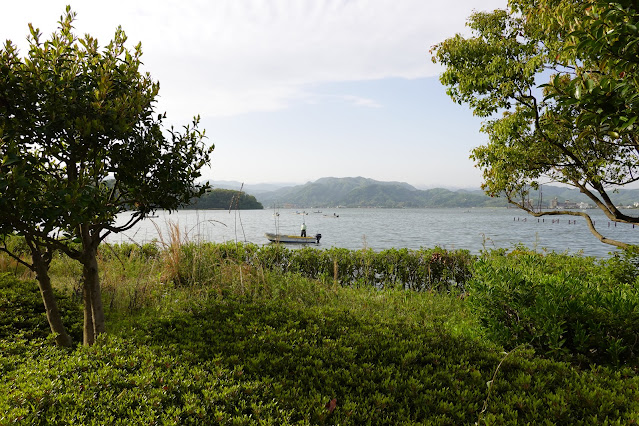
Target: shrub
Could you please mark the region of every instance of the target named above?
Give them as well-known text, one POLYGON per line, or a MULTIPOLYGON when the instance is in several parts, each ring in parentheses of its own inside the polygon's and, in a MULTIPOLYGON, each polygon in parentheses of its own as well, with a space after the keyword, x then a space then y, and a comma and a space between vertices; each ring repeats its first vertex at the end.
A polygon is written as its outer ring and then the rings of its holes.
POLYGON ((40 341, 27 342, 23 341, 10 342, 0 340, 0 350, 4 355, 0 360, 0 373, 4 380, 0 387, 0 425, 13 423, 34 425, 67 424, 257 424, 263 419, 270 419, 270 424, 288 424, 289 414, 272 399, 269 381, 245 379, 241 370, 225 367, 218 359, 200 363, 191 357, 177 356, 174 348, 167 347, 153 348, 103 334, 93 347, 80 346, 70 353, 40 341))
POLYGON ((455 290, 464 290, 466 282, 470 279, 472 264, 475 258, 466 250, 449 251, 441 248, 412 250, 408 249, 390 249, 377 252, 367 249, 353 251, 341 248, 332 248, 323 250, 307 247, 296 249, 289 249, 279 245, 270 245, 259 248, 253 246, 253 255, 243 260, 254 263, 259 262, 263 267, 279 272, 296 272, 308 278, 336 282, 343 286, 363 285, 378 288, 400 288, 419 291, 430 290, 449 292, 455 290))
POLYGON ((114 260, 124 258, 135 258, 148 260, 158 258, 160 254, 160 249, 156 243, 146 243, 142 245, 131 243, 120 243, 118 244, 105 244, 100 247, 100 255, 103 260, 114 260))
POLYGON ((0 241, 5 248, 10 252, 18 256, 30 256, 31 252, 24 238, 20 236, 12 234, 6 235, 0 235, 0 241))
POLYGON ((625 250, 620 252, 618 251, 614 253, 609 259, 604 262, 605 266, 614 280, 620 283, 633 284, 638 285, 637 279, 639 278, 639 252, 636 247, 633 249, 625 250))
MULTIPOLYGON (((26 338, 47 337, 50 333, 50 328, 46 317, 46 313, 39 289, 35 281, 31 280, 20 280, 9 274, 0 274, 0 339, 9 339, 17 333, 22 333, 26 338)), ((67 294, 54 290, 58 306, 65 326, 69 334, 75 342, 82 342, 83 317, 82 308, 67 294)))
POLYGON ((377 288, 400 288, 419 291, 464 291, 466 283, 470 278, 472 264, 475 258, 466 250, 449 251, 441 248, 412 250, 408 249, 391 249, 375 252, 369 249, 353 250, 334 248, 322 250, 311 247, 291 249, 281 245, 273 244, 260 247, 254 244, 229 242, 220 244, 182 241, 176 232, 160 252, 156 245, 139 247, 132 244, 120 244, 101 251, 102 258, 107 261, 117 258, 161 258, 164 267, 163 280, 184 287, 209 283, 223 265, 246 265, 278 273, 295 273, 305 277, 346 286, 369 286, 377 288))
POLYGON ((637 353, 639 349, 639 293, 634 285, 615 281, 605 263, 600 264, 590 259, 552 254, 546 255, 528 252, 510 256, 493 256, 480 260, 476 263, 469 293, 470 303, 490 337, 506 347, 530 345, 541 354, 559 360, 566 360, 574 363, 623 364, 637 364, 637 353))
POLYGON ((249 303, 243 298, 210 299, 208 306, 135 322, 135 330, 126 339, 115 336, 102 336, 95 346, 63 351, 39 341, 0 341, 0 424, 18 423, 31 424, 276 424, 280 425, 445 424, 631 424, 639 415, 639 378, 629 369, 614 370, 603 366, 580 372, 567 364, 536 358, 531 350, 519 349, 505 356, 493 345, 449 330, 444 318, 440 322, 418 307, 422 299, 440 295, 413 292, 407 301, 406 292, 340 289, 337 297, 298 309, 295 304, 297 287, 289 287, 289 299, 249 303), (371 317, 369 309, 346 309, 341 300, 352 297, 385 305, 403 305, 404 316, 398 321, 395 315, 379 310, 371 317))

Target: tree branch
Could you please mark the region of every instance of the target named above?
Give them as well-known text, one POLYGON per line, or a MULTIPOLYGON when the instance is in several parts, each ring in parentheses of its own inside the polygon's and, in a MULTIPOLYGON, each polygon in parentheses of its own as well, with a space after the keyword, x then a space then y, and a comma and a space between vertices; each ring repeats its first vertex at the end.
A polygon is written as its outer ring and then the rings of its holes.
POLYGON ((601 242, 607 244, 623 249, 628 249, 634 246, 629 244, 608 238, 598 232, 591 218, 587 213, 579 211, 559 210, 536 212, 523 204, 513 200, 507 195, 509 203, 513 204, 535 217, 550 216, 566 215, 582 217, 585 219, 591 233, 601 242))

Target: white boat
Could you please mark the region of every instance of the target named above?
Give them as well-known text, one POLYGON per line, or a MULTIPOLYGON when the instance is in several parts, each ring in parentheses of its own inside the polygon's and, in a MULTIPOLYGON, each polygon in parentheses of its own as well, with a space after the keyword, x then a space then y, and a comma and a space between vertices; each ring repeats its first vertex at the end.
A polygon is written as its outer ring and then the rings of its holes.
POLYGON ((269 233, 265 233, 265 235, 271 242, 282 243, 292 243, 315 244, 319 244, 321 238, 321 234, 317 234, 313 236, 308 236, 304 237, 296 235, 288 235, 269 233))

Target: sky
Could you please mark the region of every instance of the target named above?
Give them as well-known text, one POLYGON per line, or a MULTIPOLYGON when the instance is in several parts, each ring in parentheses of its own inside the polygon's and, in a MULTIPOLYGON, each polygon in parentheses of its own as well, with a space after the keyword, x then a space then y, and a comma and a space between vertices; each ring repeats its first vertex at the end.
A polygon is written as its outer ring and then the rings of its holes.
POLYGON ((486 136, 480 132, 481 121, 466 107, 453 103, 438 80, 441 67, 431 62, 430 47, 458 33, 469 35, 465 23, 472 11, 505 8, 507 0, 458 0, 451 2, 424 0, 189 0, 155 1, 130 0, 94 1, 23 0, 3 3, 0 18, 0 40, 12 40, 25 54, 29 22, 47 38, 54 30, 68 3, 77 14, 75 25, 77 35, 92 34, 104 47, 113 37, 116 27, 123 26, 131 48, 141 41, 145 68, 161 84, 157 112, 167 112, 167 123, 180 128, 199 114, 209 144, 215 144, 210 167, 203 168, 203 177, 215 181, 238 181, 246 184, 269 183, 300 184, 326 177, 365 177, 377 180, 406 182, 420 188, 479 188, 482 174, 468 157, 472 148, 486 143, 486 136))

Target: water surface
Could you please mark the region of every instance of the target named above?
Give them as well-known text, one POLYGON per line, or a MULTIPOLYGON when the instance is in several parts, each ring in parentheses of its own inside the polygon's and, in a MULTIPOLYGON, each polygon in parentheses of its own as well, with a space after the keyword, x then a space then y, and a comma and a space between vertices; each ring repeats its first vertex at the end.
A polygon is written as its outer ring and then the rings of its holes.
MULTIPOLYGON (((135 228, 125 233, 110 236, 106 241, 115 242, 133 241, 141 243, 157 240, 168 241, 170 226, 179 228, 183 240, 220 242, 231 241, 251 242, 261 245, 269 243, 264 232, 280 232, 286 234, 299 234, 302 221, 306 222, 308 235, 322 234, 320 248, 340 247, 355 250, 366 247, 377 251, 390 248, 431 248, 437 246, 449 249, 468 249, 473 253, 492 248, 512 248, 519 243, 533 249, 583 254, 589 256, 606 257, 615 248, 597 240, 589 231, 583 219, 566 216, 535 218, 517 209, 496 208, 450 209, 323 209, 318 214, 308 209, 307 214, 297 214, 298 210, 279 209, 276 216, 273 210, 253 210, 237 211, 217 210, 184 210, 172 213, 158 210, 156 218, 146 219, 135 228)), ((606 237, 639 245, 639 226, 612 223, 599 210, 589 210, 597 226, 606 237)), ((131 213, 123 213, 119 219, 123 224, 131 213)), ((628 214, 639 215, 639 210, 629 210, 628 214)))

